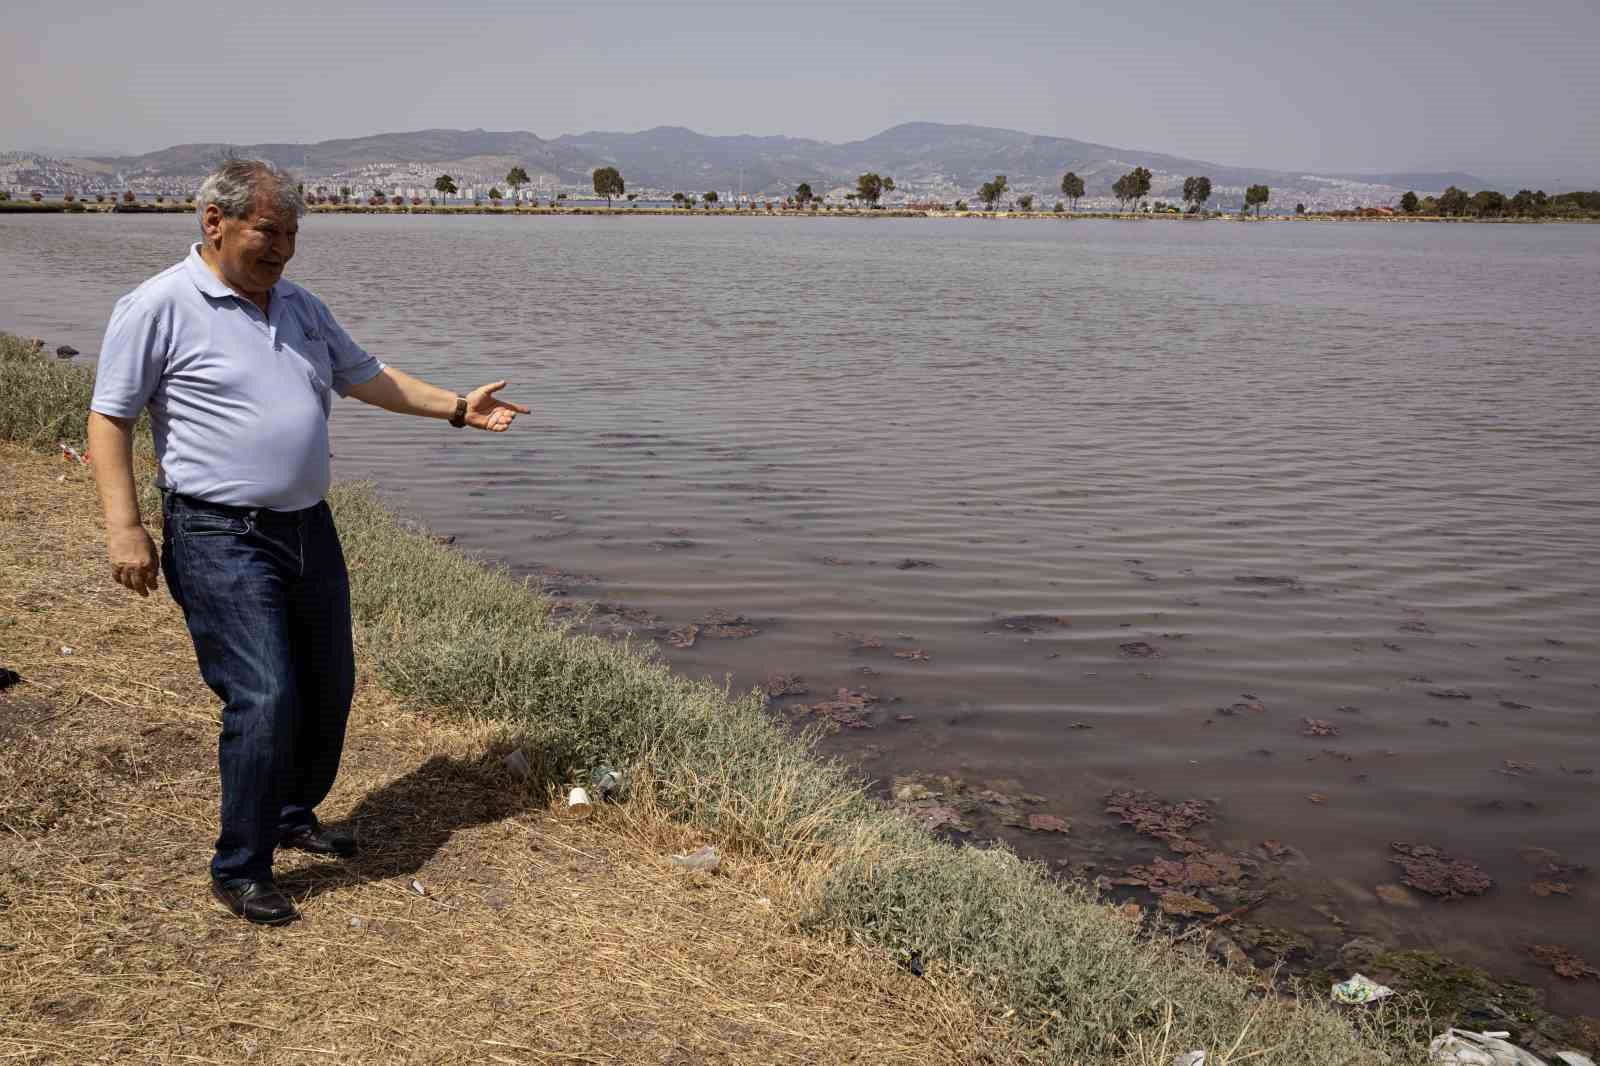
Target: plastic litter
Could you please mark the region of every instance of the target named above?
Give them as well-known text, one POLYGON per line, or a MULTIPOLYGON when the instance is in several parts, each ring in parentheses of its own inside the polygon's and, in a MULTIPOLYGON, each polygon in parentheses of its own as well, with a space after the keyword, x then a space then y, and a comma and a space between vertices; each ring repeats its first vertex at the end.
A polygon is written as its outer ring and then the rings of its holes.
POLYGON ((1568 1066, 1595 1066, 1594 1062, 1589 1057, 1577 1052, 1568 1051, 1556 1052, 1556 1057, 1568 1066))
POLYGON ((86 455, 79 452, 71 446, 64 443, 58 442, 58 446, 62 452, 63 458, 82 464, 87 464, 89 460, 86 455))
POLYGON ((592 801, 587 790, 581 787, 573 787, 568 794, 566 804, 566 814, 570 817, 576 819, 587 818, 592 812, 592 801))
POLYGON ((509 773, 518 780, 526 780, 531 773, 531 769, 526 754, 520 749, 516 749, 505 756, 502 762, 509 773))
POLYGON ((1429 1047, 1429 1063, 1433 1066, 1547 1066, 1540 1058, 1508 1041, 1509 1032, 1501 1031, 1476 1032, 1450 1028, 1432 1040, 1429 1047))
POLYGON ((705 845, 691 852, 680 854, 673 854, 670 859, 673 865, 681 869, 692 870, 715 871, 719 866, 720 860, 715 846, 705 845))
POLYGON ((1207 1055, 1206 1050, 1198 1049, 1178 1054, 1172 1061, 1172 1066, 1204 1066, 1207 1055))
POLYGON ((591 786, 596 796, 603 800, 615 800, 620 792, 622 784, 622 776, 620 772, 608 766, 601 766, 594 769, 591 774, 591 786))
POLYGON ((1394 994, 1394 989, 1374 982, 1358 972, 1347 980, 1333 985, 1331 990, 1332 1000, 1342 1004, 1364 1004, 1378 1001, 1394 994))
POLYGON ((410 890, 418 896, 427 896, 427 890, 419 879, 412 879, 409 886, 410 890))

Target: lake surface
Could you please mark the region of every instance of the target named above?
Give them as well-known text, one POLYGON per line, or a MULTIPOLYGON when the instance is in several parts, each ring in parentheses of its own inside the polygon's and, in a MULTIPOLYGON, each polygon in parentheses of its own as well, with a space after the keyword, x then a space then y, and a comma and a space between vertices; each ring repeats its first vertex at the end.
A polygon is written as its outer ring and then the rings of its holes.
MULTIPOLYGON (((342 404, 334 420, 338 476, 373 478, 411 514, 568 597, 624 608, 596 616, 597 627, 654 642, 676 667, 750 688, 777 674, 799 674, 809 692, 774 701, 781 714, 847 689, 873 693, 864 729, 843 729, 825 744, 879 778, 930 772, 1041 800, 1029 809, 1072 821, 1070 834, 1027 832, 970 811, 972 828, 1079 873, 1111 876, 1168 852, 1103 812, 1107 792, 1131 788, 1214 803, 1214 822, 1194 831, 1207 847, 1259 860, 1278 889, 1248 920, 1297 929, 1327 946, 1360 934, 1450 954, 1549 987, 1561 1009, 1600 1014, 1599 985, 1558 982, 1527 956, 1529 943, 1555 943, 1600 960, 1600 873, 1548 869, 1600 863, 1600 533, 1599 227, 765 219, 412 217, 308 217, 291 277, 323 296, 352 334, 387 361, 459 390, 503 376, 534 412, 504 436, 473 435, 342 404), (1373 887, 1399 881, 1394 841, 1430 845, 1477 864, 1497 882, 1487 896, 1442 902, 1413 893, 1385 903, 1373 887), (1532 884, 1554 880, 1571 895, 1535 896, 1532 884)), ((195 222, 180 216, 0 217, 0 328, 94 352, 114 298, 185 253, 195 222)))

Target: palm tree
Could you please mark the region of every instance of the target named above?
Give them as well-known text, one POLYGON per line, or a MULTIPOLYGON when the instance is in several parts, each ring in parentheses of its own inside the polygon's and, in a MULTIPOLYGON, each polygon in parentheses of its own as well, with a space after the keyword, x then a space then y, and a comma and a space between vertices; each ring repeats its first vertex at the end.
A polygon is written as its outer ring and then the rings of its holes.
POLYGON ((438 177, 434 183, 434 189, 441 194, 447 204, 448 197, 458 191, 458 187, 452 177, 447 174, 443 174, 438 177))

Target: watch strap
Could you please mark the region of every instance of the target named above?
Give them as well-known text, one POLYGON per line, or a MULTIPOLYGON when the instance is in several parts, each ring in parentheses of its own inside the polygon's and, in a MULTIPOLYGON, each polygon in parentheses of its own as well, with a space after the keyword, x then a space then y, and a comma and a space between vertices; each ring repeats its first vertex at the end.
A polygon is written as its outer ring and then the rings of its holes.
POLYGON ((468 408, 466 397, 457 395, 454 414, 449 419, 449 425, 459 428, 464 427, 468 408))

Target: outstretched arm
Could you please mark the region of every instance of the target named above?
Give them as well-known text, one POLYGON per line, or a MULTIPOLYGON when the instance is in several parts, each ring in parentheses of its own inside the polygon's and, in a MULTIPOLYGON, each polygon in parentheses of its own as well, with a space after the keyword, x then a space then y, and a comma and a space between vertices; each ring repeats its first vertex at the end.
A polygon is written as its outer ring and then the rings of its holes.
MULTIPOLYGON (((350 395, 366 403, 399 413, 444 419, 450 419, 456 412, 458 395, 390 367, 385 367, 379 374, 348 389, 350 395)), ((480 387, 467 394, 466 424, 475 428, 499 433, 509 428, 517 414, 530 413, 526 406, 498 399, 493 395, 506 386, 507 381, 498 381, 480 387)))

